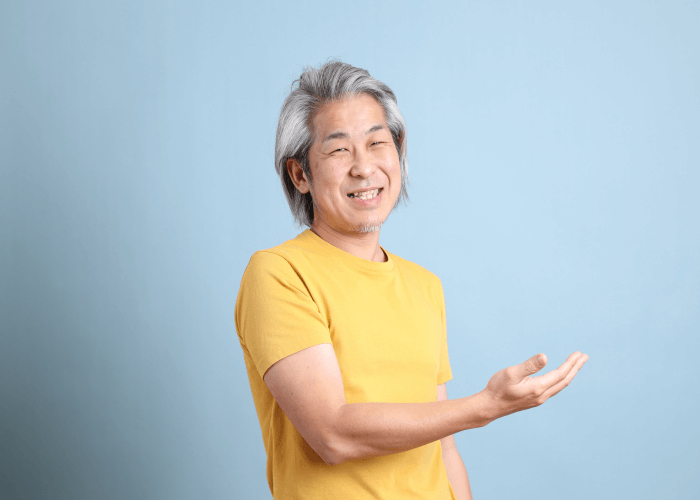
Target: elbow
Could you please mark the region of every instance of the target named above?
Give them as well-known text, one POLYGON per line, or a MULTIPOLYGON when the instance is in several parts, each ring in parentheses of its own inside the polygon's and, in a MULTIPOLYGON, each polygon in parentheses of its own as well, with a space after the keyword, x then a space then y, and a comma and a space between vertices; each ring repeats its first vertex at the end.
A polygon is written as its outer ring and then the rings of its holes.
POLYGON ((328 419, 325 428, 319 436, 320 440, 320 450, 316 451, 326 465, 339 465, 351 459, 350 451, 351 447, 349 442, 340 430, 343 428, 339 418, 342 409, 342 405, 335 413, 335 419, 328 419))
POLYGON ((315 435, 306 437, 302 436, 307 446, 305 452, 311 461, 318 462, 320 460, 327 465, 338 465, 348 460, 347 456, 340 445, 338 439, 333 439, 322 436, 315 435), (315 457, 310 455, 315 453, 315 457))
POLYGON ((347 433, 340 417, 342 406, 335 412, 335 418, 327 418, 321 425, 317 427, 317 432, 314 437, 315 445, 314 450, 326 465, 339 465, 355 458, 361 458, 356 453, 351 437, 347 433))
POLYGON ((332 465, 338 465, 344 462, 344 460, 340 457, 335 455, 329 454, 325 454, 321 457, 323 461, 326 465, 334 466, 332 465))
POLYGON ((317 452, 326 465, 338 465, 352 459, 352 444, 342 432, 336 421, 336 425, 328 425, 318 437, 320 442, 317 452))
POLYGON ((349 455, 345 447, 340 439, 336 437, 324 439, 319 454, 324 463, 328 465, 339 465, 349 460, 349 455))

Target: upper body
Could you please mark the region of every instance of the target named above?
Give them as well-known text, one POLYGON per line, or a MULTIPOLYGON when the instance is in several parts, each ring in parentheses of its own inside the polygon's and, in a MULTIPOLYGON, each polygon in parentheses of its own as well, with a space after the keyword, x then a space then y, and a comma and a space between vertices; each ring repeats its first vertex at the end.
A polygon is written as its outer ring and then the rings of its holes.
MULTIPOLYGON (((479 427, 508 414, 541 404, 566 386, 588 357, 575 352, 559 368, 540 377, 530 377, 547 363, 542 353, 519 365, 498 371, 479 394, 449 401, 444 383, 450 378, 442 287, 436 277, 418 266, 385 252, 379 244, 380 228, 399 201, 407 198, 406 128, 392 91, 364 70, 334 61, 305 71, 283 105, 277 131, 274 163, 295 220, 311 228, 298 238, 253 257, 243 279, 236 309, 236 321, 268 456, 268 479, 275 498, 313 498, 325 480, 337 498, 361 498, 360 491, 368 498, 442 498, 471 499, 468 476, 452 435, 462 430, 479 427)), ((326 491, 320 498, 333 498, 326 491)))
POLYGON ((326 242, 309 229, 296 238, 274 248, 254 253, 244 275, 236 306, 236 324, 267 453, 267 479, 275 499, 318 498, 350 498, 357 499, 400 498, 455 499, 450 487, 439 440, 396 454, 352 460, 330 465, 305 441, 268 390, 263 378, 268 369, 281 359, 320 344, 331 345, 342 377, 343 393, 347 404, 374 402, 407 403, 437 402, 437 387, 451 378, 447 347, 444 300, 441 283, 436 276, 419 266, 385 251, 387 262, 375 262, 356 257, 326 242))

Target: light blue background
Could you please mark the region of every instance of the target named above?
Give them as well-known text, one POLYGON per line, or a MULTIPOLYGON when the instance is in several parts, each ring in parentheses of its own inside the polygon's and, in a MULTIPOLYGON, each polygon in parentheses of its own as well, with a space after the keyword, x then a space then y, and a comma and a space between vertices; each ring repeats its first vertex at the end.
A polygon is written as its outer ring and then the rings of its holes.
POLYGON ((1 499, 269 499, 263 445, 234 324, 233 309, 240 279, 251 254, 297 235, 273 167, 274 132, 281 102, 303 67, 335 57, 364 68, 394 88, 408 125, 412 204, 391 215, 380 240, 386 248, 440 275, 447 297, 449 342, 454 378, 447 386, 451 398, 479 392, 495 371, 544 351, 556 367, 574 349, 588 353, 591 359, 571 386, 544 406, 456 436, 477 499, 698 498, 700 375, 700 6, 697 1, 499 2, 291 2, 155 1, 3 0, 0 6, 0 491, 1 499))

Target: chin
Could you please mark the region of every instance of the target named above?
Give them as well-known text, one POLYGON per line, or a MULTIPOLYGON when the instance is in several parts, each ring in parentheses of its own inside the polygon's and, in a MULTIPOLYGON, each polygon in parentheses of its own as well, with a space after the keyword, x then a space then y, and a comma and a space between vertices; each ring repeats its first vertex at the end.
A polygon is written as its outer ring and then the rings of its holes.
POLYGON ((348 234, 354 233, 357 234, 365 234, 379 231, 388 218, 388 214, 385 218, 372 217, 365 219, 361 218, 353 220, 337 220, 337 223, 333 226, 348 234))
POLYGON ((381 227, 383 223, 383 221, 381 222, 370 222, 363 224, 358 227, 357 228, 357 232, 364 233, 370 233, 376 231, 378 231, 381 227))
POLYGON ((381 219, 372 219, 363 221, 353 227, 353 231, 360 233, 369 233, 377 231, 380 229, 388 217, 381 219))

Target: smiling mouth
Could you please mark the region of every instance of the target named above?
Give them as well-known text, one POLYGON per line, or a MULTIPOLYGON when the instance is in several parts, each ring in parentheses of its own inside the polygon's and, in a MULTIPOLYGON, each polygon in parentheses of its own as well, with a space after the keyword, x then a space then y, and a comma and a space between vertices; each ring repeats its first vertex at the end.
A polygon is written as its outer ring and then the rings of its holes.
POLYGON ((377 196, 384 188, 380 188, 372 190, 357 192, 346 195, 351 198, 355 198, 359 199, 368 200, 373 198, 377 196))

